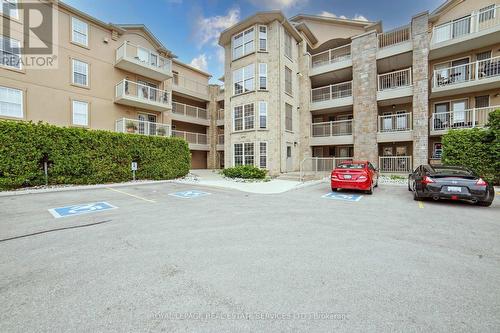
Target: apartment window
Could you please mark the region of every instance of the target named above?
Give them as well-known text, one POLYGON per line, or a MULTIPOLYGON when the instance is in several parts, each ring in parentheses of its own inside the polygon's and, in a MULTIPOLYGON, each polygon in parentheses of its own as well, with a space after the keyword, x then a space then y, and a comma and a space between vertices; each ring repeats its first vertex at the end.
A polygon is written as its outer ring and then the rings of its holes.
POLYGON ((16 0, 0 0, 0 14, 3 14, 17 19, 19 18, 18 11, 18 1, 16 0))
POLYGON ((248 104, 244 105, 244 129, 247 130, 254 129, 255 125, 254 123, 255 121, 255 117, 254 104, 248 104))
POLYGON ((491 106, 489 104, 489 95, 485 95, 483 96, 476 96, 475 99, 475 108, 483 108, 491 106))
POLYGON ((267 26, 259 26, 259 51, 267 51, 267 26))
POLYGON ((237 106, 234 108, 233 115, 233 125, 234 131, 239 131, 243 130, 243 106, 237 106))
POLYGON ((260 63, 259 66, 259 90, 267 90, 267 64, 265 63, 260 63))
POLYGON ((285 33, 285 56, 286 56, 290 59, 292 59, 292 37, 286 30, 285 33))
POLYGON ((292 70, 287 67, 285 67, 285 92, 291 95, 292 95, 293 91, 292 86, 292 70))
POLYGON ((0 64, 5 66, 14 68, 21 69, 21 59, 20 46, 21 48, 20 42, 14 39, 4 36, 0 36, 0 64))
POLYGON ((0 87, 0 116, 18 118, 23 118, 23 91, 21 90, 5 87, 0 87))
POLYGON ((234 107, 233 114, 233 125, 234 131, 250 130, 255 128, 255 118, 254 103, 249 103, 251 104, 247 104, 234 107))
POLYGON ((73 73, 72 78, 73 76, 73 84, 81 85, 84 86, 88 86, 88 64, 84 62, 74 59, 72 61, 73 73))
POLYGON ((178 85, 179 83, 179 73, 174 71, 172 72, 173 74, 172 73, 173 77, 173 83, 174 85, 178 85))
POLYGON ((292 105, 286 103, 285 106, 285 130, 288 131, 292 131, 293 129, 293 109, 292 105))
POLYGON ((233 80, 234 84, 233 89, 233 94, 236 95, 246 92, 255 90, 254 83, 255 67, 254 63, 247 66, 234 71, 233 74, 233 80))
POLYGON ((74 17, 71 18, 72 30, 72 42, 77 43, 84 46, 88 46, 88 24, 74 17))
POLYGON ((476 54, 476 57, 477 61, 481 61, 483 60, 490 59, 491 57, 491 50, 486 51, 482 52, 476 54))
POLYGON ((479 23, 481 23, 495 18, 496 12, 496 8, 495 10, 496 5, 494 4, 487 6, 480 9, 479 12, 479 23))
POLYGON ((266 169, 267 167, 267 142, 260 142, 259 145, 259 167, 263 169, 266 169))
POLYGON ((232 48, 233 60, 241 57, 250 53, 254 52, 254 29, 253 27, 249 29, 234 36, 233 35, 232 48))
POLYGON ((259 104, 259 128, 262 129, 266 129, 267 127, 267 102, 263 101, 260 101, 259 104))
POLYGON ((242 165, 254 165, 254 143, 239 143, 233 145, 234 164, 235 166, 242 165))
POLYGON ((72 104, 72 121, 73 125, 82 126, 88 126, 89 122, 89 114, 88 110, 89 106, 87 102, 77 101, 73 101, 72 104))

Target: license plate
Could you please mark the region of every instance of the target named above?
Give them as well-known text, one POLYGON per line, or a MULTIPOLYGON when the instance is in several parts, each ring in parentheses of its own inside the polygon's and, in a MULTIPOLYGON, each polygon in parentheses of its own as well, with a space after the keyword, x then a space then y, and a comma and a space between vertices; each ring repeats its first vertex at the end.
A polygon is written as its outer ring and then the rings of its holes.
POLYGON ((450 192, 458 192, 456 193, 462 192, 462 188, 460 187, 448 186, 447 189, 450 192))
POLYGON ((344 175, 344 179, 351 179, 352 177, 352 175, 344 175))

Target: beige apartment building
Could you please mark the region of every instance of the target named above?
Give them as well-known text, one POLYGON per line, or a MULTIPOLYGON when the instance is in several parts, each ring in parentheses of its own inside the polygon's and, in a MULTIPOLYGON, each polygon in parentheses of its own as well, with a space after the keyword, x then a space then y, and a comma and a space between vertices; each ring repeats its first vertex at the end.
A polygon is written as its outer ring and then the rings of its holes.
POLYGON ((449 130, 484 126, 490 112, 500 107, 500 2, 496 0, 449 0, 432 12, 416 14, 408 25, 384 32, 381 23, 308 15, 298 15, 288 19, 279 11, 260 12, 223 31, 218 42, 225 50, 225 140, 224 151, 225 165, 252 164, 269 170, 272 175, 300 171, 330 171, 334 164, 346 159, 370 160, 386 173, 406 173, 421 164, 439 163, 442 151, 441 136, 449 130))
MULTIPOLYGON (((189 143, 192 156, 192 168, 214 167, 217 159, 216 139, 211 137, 218 125, 212 121, 217 115, 218 86, 209 86, 210 75, 177 60, 175 55, 168 49, 143 25, 112 24, 103 22, 59 1, 57 8, 57 44, 52 46, 57 49, 58 69, 25 68, 19 60, 23 56, 8 46, 19 45, 23 39, 23 18, 18 7, 18 1, 10 1, 13 11, 0 13, 10 24, 10 34, 6 37, 2 26, 0 31, 2 58, 0 64, 0 119, 20 120, 37 122, 41 121, 62 126, 74 126, 148 135, 177 136, 185 138, 189 143)), ((47 1, 39 2, 48 6, 47 1)))
POLYGON ((329 171, 335 164, 347 159, 368 159, 386 173, 406 173, 422 163, 439 163, 442 149, 441 136, 449 130, 485 126, 489 112, 500 106, 500 8, 498 0, 449 0, 433 11, 416 14, 408 25, 384 32, 381 22, 370 22, 311 15, 297 15, 288 19, 279 11, 259 12, 222 32, 219 41, 225 52, 224 87, 209 84, 210 75, 181 62, 143 25, 105 23, 61 2, 57 8, 57 69, 26 68, 16 60, 23 57, 12 49, 24 38, 22 17, 15 9, 19 1, 9 0, 12 11, 0 13, 10 24, 10 35, 0 29, 0 118, 24 121, 43 121, 62 126, 76 126, 145 135, 177 136, 185 138, 191 150, 193 168, 212 168, 248 164, 267 169, 272 176, 301 171, 329 171))

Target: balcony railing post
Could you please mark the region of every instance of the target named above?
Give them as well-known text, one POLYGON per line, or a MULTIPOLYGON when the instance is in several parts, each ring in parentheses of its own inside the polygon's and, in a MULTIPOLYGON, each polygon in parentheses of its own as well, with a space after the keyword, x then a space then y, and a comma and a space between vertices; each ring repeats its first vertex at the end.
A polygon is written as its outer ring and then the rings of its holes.
POLYGON ((334 126, 332 121, 331 123, 330 121, 330 132, 329 136, 333 136, 334 135, 333 132, 334 134, 333 126, 334 126))
POLYGON ((473 108, 472 111, 472 127, 476 127, 476 108, 473 108))

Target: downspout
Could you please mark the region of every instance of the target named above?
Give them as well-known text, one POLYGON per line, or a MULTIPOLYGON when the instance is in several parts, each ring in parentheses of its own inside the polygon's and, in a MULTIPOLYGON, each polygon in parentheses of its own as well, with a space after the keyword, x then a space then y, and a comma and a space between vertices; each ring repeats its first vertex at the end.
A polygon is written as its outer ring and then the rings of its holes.
MULTIPOLYGON (((281 90, 282 76, 282 51, 281 46, 282 46, 281 42, 283 33, 282 34, 282 29, 284 29, 284 24, 286 20, 285 19, 281 21, 278 37, 279 48, 278 46, 279 54, 279 63, 278 61, 279 67, 278 73, 279 91, 279 99, 278 97, 279 104, 278 108, 279 112, 278 114, 279 132, 279 152, 280 170, 281 174, 283 169, 282 167, 283 159, 282 155, 283 147, 282 148, 283 141, 283 137, 284 133, 282 131, 282 97, 283 91, 281 90)), ((285 173, 286 171, 286 156, 285 158, 285 173)))

